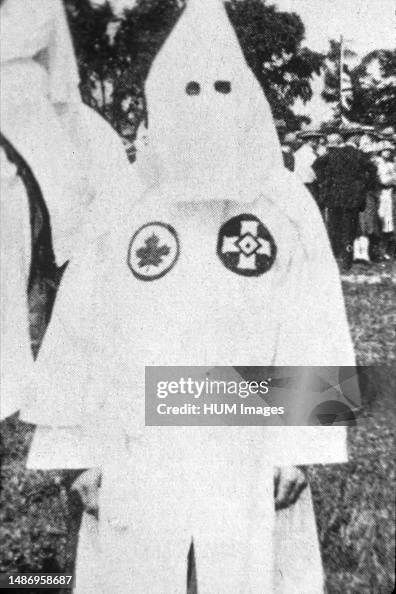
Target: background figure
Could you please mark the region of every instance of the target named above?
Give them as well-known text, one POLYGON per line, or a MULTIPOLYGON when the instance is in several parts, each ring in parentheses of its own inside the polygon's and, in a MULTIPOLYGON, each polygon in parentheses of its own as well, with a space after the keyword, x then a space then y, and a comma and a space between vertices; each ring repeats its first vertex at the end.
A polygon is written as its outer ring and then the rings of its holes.
POLYGON ((376 160, 378 169, 379 187, 379 197, 378 214, 381 222, 381 226, 384 254, 385 259, 395 258, 395 232, 394 219, 395 215, 394 210, 394 193, 396 185, 396 168, 392 153, 392 144, 384 140, 379 146, 379 154, 376 160))
POLYGON ((364 211, 360 213, 359 220, 360 233, 368 238, 369 242, 369 257, 372 263, 379 262, 383 260, 381 245, 381 222, 378 214, 379 202, 379 187, 377 154, 378 140, 379 136, 373 133, 369 135, 367 132, 360 137, 359 148, 370 160, 375 172, 375 179, 372 186, 367 192, 366 201, 366 205, 364 211))
MULTIPOLYGON (((377 259, 379 232, 380 228, 379 224, 377 198, 377 167, 371 155, 366 151, 360 150, 362 136, 355 132, 343 135, 346 141, 345 144, 359 150, 362 161, 366 161, 365 165, 367 182, 365 199, 366 198, 364 210, 359 213, 358 224, 356 236, 353 246, 353 261, 359 263, 363 263, 367 264, 377 259)), ((364 145, 367 150, 368 145, 364 145)))
POLYGON ((328 138, 328 153, 317 160, 314 166, 318 181, 319 200, 323 207, 327 209, 328 232, 334 254, 343 270, 349 270, 353 261, 353 243, 356 237, 358 226, 359 212, 363 210, 365 206, 367 189, 369 185, 367 179, 367 159, 362 152, 352 146, 345 146, 339 134, 331 134, 328 138))
POLYGON ((313 196, 315 197, 316 193, 316 176, 313 169, 313 165, 317 158, 317 151, 319 144, 319 139, 321 135, 314 132, 305 132, 299 135, 301 139, 303 139, 304 143, 295 153, 295 172, 313 196))
POLYGON ((15 149, 28 164, 40 187, 50 214, 55 253, 58 264, 62 264, 69 258, 75 237, 73 237, 90 196, 84 181, 80 155, 75 144, 76 130, 70 131, 70 123, 82 105, 78 87, 79 79, 73 48, 62 3, 58 0, 6 0, 1 7, 1 100, 2 132, 15 149))
POLYGON ((320 157, 326 154, 327 150, 327 139, 325 136, 321 136, 319 139, 317 148, 316 152, 318 157, 320 157))
POLYGON ((295 134, 291 133, 287 133, 284 137, 281 145, 284 164, 286 168, 293 172, 295 169, 295 160, 294 151, 296 147, 296 138, 295 134))

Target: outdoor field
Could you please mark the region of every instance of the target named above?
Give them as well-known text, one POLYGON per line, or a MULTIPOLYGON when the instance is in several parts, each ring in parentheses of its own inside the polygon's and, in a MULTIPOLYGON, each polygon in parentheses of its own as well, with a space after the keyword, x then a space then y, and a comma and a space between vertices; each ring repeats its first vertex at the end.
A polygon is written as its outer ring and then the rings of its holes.
MULTIPOLYGON (((327 579, 327 594, 388 594, 393 591, 394 575, 394 509, 393 498, 395 478, 395 466, 393 455, 396 416, 394 402, 396 390, 396 355, 394 350, 396 313, 395 293, 396 285, 396 269, 389 264, 383 268, 379 265, 370 269, 354 268, 352 273, 343 276, 343 285, 351 327, 360 365, 372 366, 364 372, 362 396, 364 409, 356 427, 349 429, 350 464, 309 468, 314 497, 323 557, 327 579)), ((75 474, 61 473, 27 472, 24 467, 34 427, 23 424, 14 416, 2 424, 2 469, 0 571, 47 572, 72 572, 76 539, 69 536, 76 532, 81 510, 75 500, 70 505, 69 486, 75 474)))

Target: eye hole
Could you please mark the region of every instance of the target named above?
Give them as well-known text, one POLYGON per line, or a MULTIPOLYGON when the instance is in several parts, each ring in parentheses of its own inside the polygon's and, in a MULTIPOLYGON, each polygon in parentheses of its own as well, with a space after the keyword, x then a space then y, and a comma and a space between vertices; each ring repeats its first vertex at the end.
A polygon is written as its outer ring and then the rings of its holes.
POLYGON ((220 93, 225 94, 229 94, 231 91, 231 83, 230 81, 222 80, 217 80, 219 81, 215 81, 214 86, 215 90, 220 93))
POLYGON ((194 81, 191 81, 187 83, 186 88, 186 94, 189 95, 198 95, 200 92, 200 85, 198 82, 194 81))

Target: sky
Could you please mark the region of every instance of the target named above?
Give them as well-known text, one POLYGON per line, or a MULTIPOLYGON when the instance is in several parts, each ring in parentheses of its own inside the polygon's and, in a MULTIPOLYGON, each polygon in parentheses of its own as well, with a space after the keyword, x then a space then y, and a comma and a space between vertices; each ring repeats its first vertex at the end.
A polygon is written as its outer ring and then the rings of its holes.
MULTIPOLYGON (((324 52, 328 49, 328 42, 330 38, 339 39, 340 35, 344 36, 346 45, 360 56, 378 48, 393 49, 396 45, 396 5, 395 0, 271 0, 270 4, 275 4, 280 10, 296 12, 301 17, 306 29, 306 38, 305 45, 314 50, 324 52)), ((323 85, 322 79, 315 79, 313 83, 314 98, 307 106, 298 105, 297 110, 310 116, 315 124, 330 117, 329 107, 322 100, 320 95, 323 85)), ((110 0, 117 9, 134 4, 135 0, 110 0)))

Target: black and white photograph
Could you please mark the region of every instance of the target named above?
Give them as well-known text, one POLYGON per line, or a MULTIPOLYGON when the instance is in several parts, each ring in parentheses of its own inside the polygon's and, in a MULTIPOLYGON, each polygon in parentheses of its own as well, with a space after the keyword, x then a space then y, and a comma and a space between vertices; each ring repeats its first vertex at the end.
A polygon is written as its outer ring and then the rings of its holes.
POLYGON ((0 545, 0 592, 75 594, 391 594, 395 584, 396 268, 396 0, 0 0, 1 50, 1 140, 0 545))

